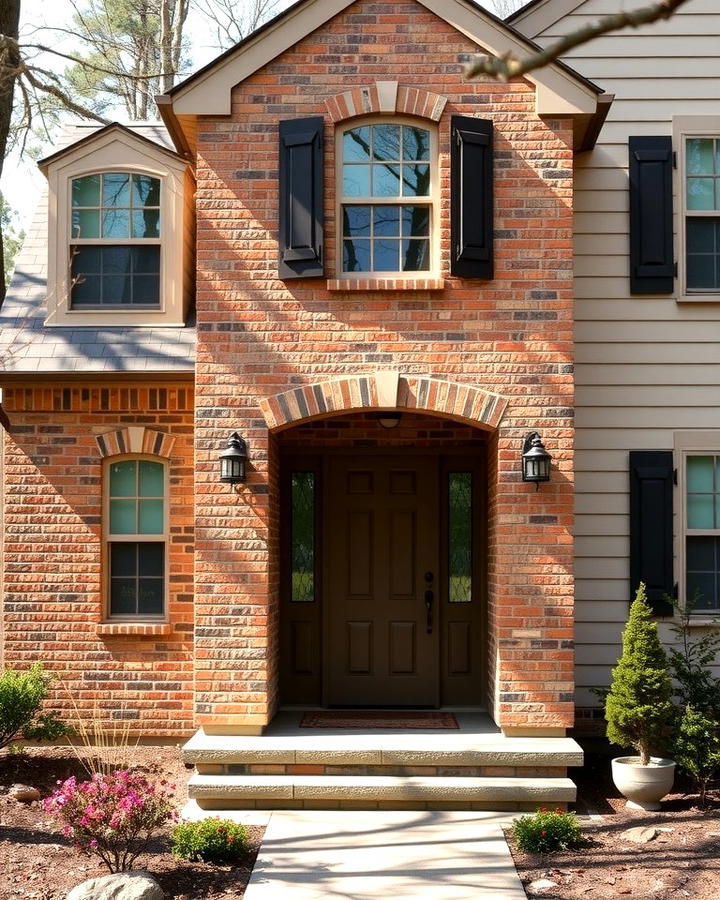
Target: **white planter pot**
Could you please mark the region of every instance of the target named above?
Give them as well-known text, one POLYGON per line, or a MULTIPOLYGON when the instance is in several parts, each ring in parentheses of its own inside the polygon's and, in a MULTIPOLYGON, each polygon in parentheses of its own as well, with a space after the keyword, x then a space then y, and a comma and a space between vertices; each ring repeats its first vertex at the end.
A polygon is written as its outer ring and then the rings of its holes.
POLYGON ((628 808, 652 811, 661 810, 659 801, 673 788, 675 762, 667 759, 651 757, 649 765, 642 766, 637 755, 612 759, 612 776, 616 787, 627 799, 628 808))

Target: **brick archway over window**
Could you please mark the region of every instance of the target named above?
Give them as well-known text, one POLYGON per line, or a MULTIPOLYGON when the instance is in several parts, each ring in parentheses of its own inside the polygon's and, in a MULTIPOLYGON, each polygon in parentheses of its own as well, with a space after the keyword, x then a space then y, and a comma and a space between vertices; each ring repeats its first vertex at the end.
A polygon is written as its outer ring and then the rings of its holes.
POLYGON ((175 437, 171 435, 140 426, 131 426, 95 436, 101 457, 106 458, 113 456, 127 454, 145 454, 170 458, 175 441, 175 437))
POLYGON ((430 377, 416 376, 403 376, 396 372, 387 371, 360 375, 307 385, 266 398, 260 402, 261 411, 271 432, 281 430, 309 418, 370 409, 393 409, 422 411, 446 416, 491 428, 497 428, 508 402, 506 398, 472 386, 430 377))
POLYGON ((380 81, 336 95, 324 101, 333 124, 358 115, 392 114, 398 115, 403 114, 427 118, 437 122, 441 117, 447 101, 446 97, 414 87, 405 86, 393 81, 380 81))

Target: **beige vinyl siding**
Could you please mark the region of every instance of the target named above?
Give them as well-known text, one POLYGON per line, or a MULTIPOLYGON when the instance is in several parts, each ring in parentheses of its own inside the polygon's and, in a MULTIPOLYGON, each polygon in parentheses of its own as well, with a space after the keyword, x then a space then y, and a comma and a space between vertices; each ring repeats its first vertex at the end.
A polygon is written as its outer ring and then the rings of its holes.
MULTIPOLYGON (((579 155, 575 186, 576 364, 576 674, 578 706, 599 705, 589 688, 607 683, 609 672, 620 651, 620 635, 629 608, 628 451, 632 449, 672 449, 676 430, 716 429, 720 451, 720 303, 678 304, 673 295, 633 296, 629 295, 627 138, 631 135, 671 134, 674 116, 717 116, 720 102, 720 4, 715 0, 692 0, 671 19, 662 23, 601 38, 569 52, 564 60, 616 98, 594 151, 579 155)), ((552 23, 553 12, 569 8, 567 2, 551 0, 514 23, 518 29, 543 45, 618 9, 617 0, 587 0, 559 21, 552 23), (546 29, 539 35, 526 30, 535 22, 546 29)))

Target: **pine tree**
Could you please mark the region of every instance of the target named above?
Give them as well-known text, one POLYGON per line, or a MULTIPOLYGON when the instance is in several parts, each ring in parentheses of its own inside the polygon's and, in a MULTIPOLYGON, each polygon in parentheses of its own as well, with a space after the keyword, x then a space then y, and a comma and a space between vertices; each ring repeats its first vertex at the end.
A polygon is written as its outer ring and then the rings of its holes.
POLYGON ((612 672, 610 690, 606 700, 605 717, 607 721, 607 735, 610 741, 624 747, 631 746, 639 753, 641 765, 649 765, 652 747, 661 743, 665 729, 673 714, 672 689, 667 658, 660 642, 656 624, 646 600, 645 586, 641 583, 631 608, 623 637, 623 652, 612 672))

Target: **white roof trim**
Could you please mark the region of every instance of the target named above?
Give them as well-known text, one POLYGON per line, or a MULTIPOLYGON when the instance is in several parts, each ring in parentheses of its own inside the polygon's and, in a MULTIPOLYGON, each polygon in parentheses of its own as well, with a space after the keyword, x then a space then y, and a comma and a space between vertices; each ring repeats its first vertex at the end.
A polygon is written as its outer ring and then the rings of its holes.
POLYGON ((546 0, 535 5, 521 9, 510 17, 512 26, 532 40, 564 17, 571 14, 578 8, 586 2, 586 0, 546 0))
MULTIPOLYGON (((171 95, 175 115, 229 115, 231 111, 231 89, 351 5, 355 0, 307 0, 279 17, 276 23, 261 29, 256 38, 247 41, 196 77, 191 77, 185 87, 181 84, 171 95)), ((499 22, 485 13, 481 8, 465 0, 415 0, 485 50, 496 55, 507 53, 525 55, 528 49, 521 39, 517 39, 499 22)), ((536 86, 536 110, 539 115, 563 115, 596 112, 597 94, 588 86, 559 66, 550 65, 525 77, 536 86)))

